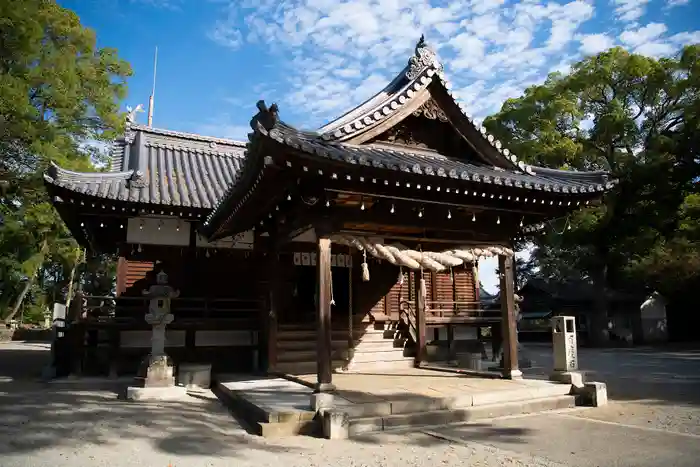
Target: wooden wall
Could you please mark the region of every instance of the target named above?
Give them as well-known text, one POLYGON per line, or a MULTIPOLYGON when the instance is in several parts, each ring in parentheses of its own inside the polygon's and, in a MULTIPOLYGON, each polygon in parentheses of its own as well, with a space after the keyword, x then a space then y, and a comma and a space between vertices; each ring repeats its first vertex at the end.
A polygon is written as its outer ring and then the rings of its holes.
MULTIPOLYGON (((400 280, 400 268, 396 267, 385 262, 381 263, 371 261, 369 265, 370 273, 370 282, 361 282, 360 267, 355 268, 356 274, 355 283, 359 284, 355 290, 354 303, 355 312, 364 314, 369 313, 377 320, 398 319, 400 302, 406 300, 415 300, 413 284, 414 274, 407 270, 403 270, 403 281, 400 280)), ((454 304, 438 302, 465 302, 457 308, 472 309, 477 307, 476 302, 478 301, 477 290, 478 286, 475 282, 472 267, 468 266, 455 268, 450 272, 438 273, 424 272, 424 277, 426 284, 428 306, 435 308, 452 309, 454 304)))

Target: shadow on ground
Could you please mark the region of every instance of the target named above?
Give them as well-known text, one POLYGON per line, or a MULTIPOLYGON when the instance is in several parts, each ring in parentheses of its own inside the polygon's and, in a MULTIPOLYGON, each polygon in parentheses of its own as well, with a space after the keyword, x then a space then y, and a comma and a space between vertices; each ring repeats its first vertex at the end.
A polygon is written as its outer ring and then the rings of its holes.
MULTIPOLYGON (((686 344, 682 346, 675 345, 650 347, 608 348, 601 349, 589 348, 579 348, 579 367, 585 374, 585 379, 589 381, 604 381, 608 389, 608 396, 611 400, 620 401, 652 400, 660 404, 681 405, 700 405, 700 346, 686 344)), ((552 365, 551 347, 528 345, 526 351, 531 358, 537 362, 538 368, 523 371, 527 377, 543 377, 552 365)))
POLYGON ((50 361, 50 344, 37 342, 2 342, 0 345, 0 380, 14 379, 15 380, 32 380, 40 377, 43 369, 50 361))
POLYGON ((273 453, 277 448, 247 434, 214 396, 189 397, 185 400, 157 404, 129 402, 116 398, 122 388, 114 383, 111 390, 85 383, 45 384, 14 383, 0 384, 0 443, 4 454, 28 453, 50 447, 77 447, 85 445, 107 445, 132 439, 148 440, 155 449, 175 455, 199 455, 237 457, 249 450, 260 449, 273 453))

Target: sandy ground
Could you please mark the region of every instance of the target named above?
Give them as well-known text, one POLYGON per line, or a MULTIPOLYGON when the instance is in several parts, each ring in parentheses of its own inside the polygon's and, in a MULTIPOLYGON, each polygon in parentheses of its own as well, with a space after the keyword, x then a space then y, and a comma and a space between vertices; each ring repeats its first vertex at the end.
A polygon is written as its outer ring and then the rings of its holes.
MULTIPOLYGON (((568 466, 572 467, 615 466, 644 467, 650 466, 696 467, 700 452, 700 352, 582 351, 582 366, 588 365, 596 379, 607 379, 615 401, 606 407, 501 419, 454 427, 431 427, 419 433, 397 433, 373 435, 350 441, 331 441, 300 437, 269 441, 249 434, 223 407, 211 393, 166 404, 137 404, 116 399, 116 385, 74 384, 46 384, 35 381, 48 357, 45 344, 0 344, 0 467, 56 466, 185 466, 189 467, 208 466, 398 466, 568 466)), ((547 348, 537 348, 535 359, 547 359, 547 348)))

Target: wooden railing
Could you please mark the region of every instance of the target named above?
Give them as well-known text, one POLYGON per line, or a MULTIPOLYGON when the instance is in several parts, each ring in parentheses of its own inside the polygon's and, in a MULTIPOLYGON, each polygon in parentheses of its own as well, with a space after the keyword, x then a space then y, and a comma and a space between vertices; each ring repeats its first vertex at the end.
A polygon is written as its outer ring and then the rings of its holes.
MULTIPOLYGON (((497 323, 501 321, 501 314, 500 310, 491 310, 482 308, 480 302, 460 301, 438 301, 426 301, 425 318, 426 325, 451 324, 486 324, 497 323)), ((405 307, 415 313, 415 301, 405 301, 405 307)))
MULTIPOLYGON (((260 309, 260 301, 255 299, 214 298, 194 297, 180 297, 171 299, 171 312, 175 314, 177 323, 182 325, 204 320, 214 320, 219 322, 240 320, 244 316, 256 316, 260 309)), ((118 324, 141 323, 149 305, 149 299, 142 297, 84 296, 76 296, 82 303, 76 305, 80 307, 76 317, 78 321, 90 323, 105 323, 118 324)))
POLYGON ((417 325, 415 313, 415 303, 407 301, 401 301, 399 304, 399 313, 400 319, 404 324, 407 328, 410 335, 414 342, 418 342, 418 338, 417 325))

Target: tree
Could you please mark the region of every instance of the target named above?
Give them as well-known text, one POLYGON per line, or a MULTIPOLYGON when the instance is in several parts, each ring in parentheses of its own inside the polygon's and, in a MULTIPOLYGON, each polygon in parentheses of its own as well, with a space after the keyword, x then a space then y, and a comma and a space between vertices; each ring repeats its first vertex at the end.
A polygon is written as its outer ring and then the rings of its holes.
POLYGON ((55 161, 64 167, 76 170, 93 170, 95 151, 93 142, 108 141, 122 131, 124 119, 119 110, 119 101, 126 93, 125 79, 131 74, 130 65, 117 57, 116 50, 96 47, 95 32, 82 26, 76 14, 49 0, 5 0, 0 3, 0 156, 0 177, 3 187, 0 197, 0 210, 3 220, 0 230, 0 275, 2 294, 0 313, 15 299, 24 297, 40 274, 50 270, 54 276, 68 277, 72 266, 67 266, 77 247, 47 199, 42 176, 50 161, 55 161))
MULTIPOLYGON (((604 288, 629 286, 634 283, 659 287, 662 275, 643 271, 663 257, 674 263, 681 261, 680 250, 698 252, 697 239, 682 238, 677 235, 679 226, 698 222, 697 212, 682 207, 691 205, 694 198, 687 197, 697 191, 698 163, 698 119, 700 104, 700 46, 685 47, 675 58, 654 59, 630 53, 618 47, 584 60, 574 66, 568 75, 553 74, 541 85, 528 88, 522 97, 508 100, 498 114, 485 120, 485 125, 526 161, 551 167, 569 169, 607 169, 619 183, 600 205, 576 212, 568 218, 555 223, 534 239, 538 246, 534 259, 541 275, 554 280, 580 279, 589 280, 599 288, 598 301, 591 325, 595 331, 605 327, 606 308, 604 288), (669 248, 678 248, 671 261, 667 255, 669 248)), ((594 332, 593 339, 601 336, 594 332)))

